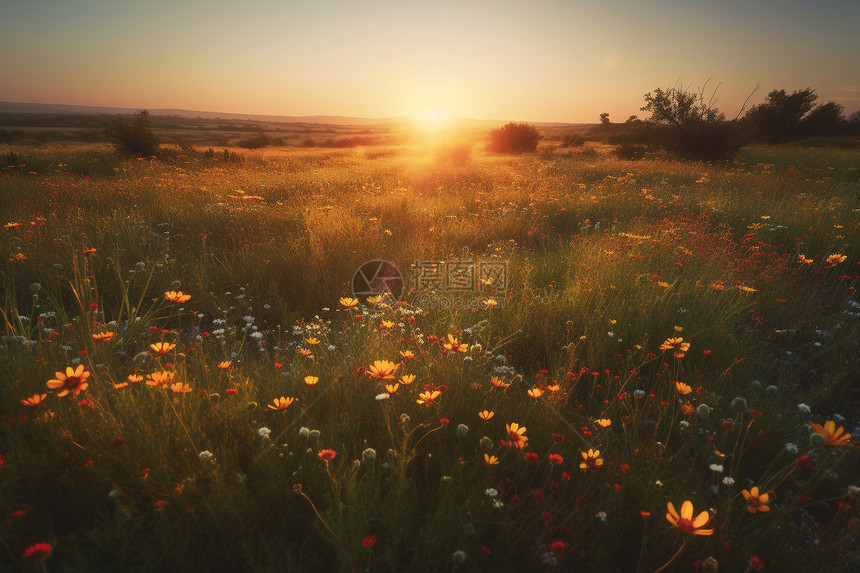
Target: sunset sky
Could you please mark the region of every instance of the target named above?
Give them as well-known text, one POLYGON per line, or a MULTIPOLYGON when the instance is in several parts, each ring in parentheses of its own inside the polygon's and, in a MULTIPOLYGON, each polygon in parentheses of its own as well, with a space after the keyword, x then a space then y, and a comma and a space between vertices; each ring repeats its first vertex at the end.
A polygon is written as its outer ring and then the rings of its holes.
POLYGON ((207 1, 31 0, 4 3, 0 28, 0 100, 144 108, 167 108, 259 114, 382 117, 420 115, 432 109, 449 116, 529 121, 596 122, 601 111, 617 122, 640 112, 643 94, 657 87, 670 87, 679 82, 698 89, 711 77, 707 93, 719 84, 718 107, 732 118, 758 83, 762 85, 749 102, 758 104, 771 89, 815 88, 821 102, 832 100, 844 105, 849 113, 860 110, 860 0, 631 0, 447 1, 330 0, 293 2, 282 0, 207 1))

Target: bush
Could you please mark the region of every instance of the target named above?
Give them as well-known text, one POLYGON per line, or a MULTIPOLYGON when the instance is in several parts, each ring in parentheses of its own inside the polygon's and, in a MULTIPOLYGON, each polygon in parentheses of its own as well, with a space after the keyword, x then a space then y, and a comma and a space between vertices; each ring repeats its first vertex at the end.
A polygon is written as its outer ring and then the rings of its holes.
POLYGON ((617 158, 625 160, 638 160, 643 158, 648 150, 646 145, 634 143, 622 143, 612 152, 617 158))
POLYGON ((527 124, 519 124, 511 122, 502 127, 491 131, 489 135, 490 139, 487 149, 492 152, 499 153, 520 153, 534 151, 542 137, 539 130, 534 126, 527 124))
POLYGON ((106 139, 113 143, 118 153, 135 157, 147 157, 158 156, 160 149, 158 139, 149 127, 149 112, 141 109, 134 117, 130 125, 122 118, 117 119, 105 126, 104 131, 106 139))

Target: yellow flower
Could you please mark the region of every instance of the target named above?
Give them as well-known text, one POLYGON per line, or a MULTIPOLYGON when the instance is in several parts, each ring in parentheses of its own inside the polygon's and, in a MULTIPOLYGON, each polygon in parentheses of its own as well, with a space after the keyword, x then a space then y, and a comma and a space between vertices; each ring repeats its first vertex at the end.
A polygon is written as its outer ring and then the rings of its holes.
POLYGON ((550 384, 552 385, 547 385, 545 389, 548 391, 552 392, 556 392, 560 390, 560 386, 557 384, 550 384))
POLYGON ((813 263, 813 259, 806 258, 803 254, 799 254, 798 256, 801 263, 809 264, 813 263))
POLYGON ((486 421, 490 419, 494 416, 494 412, 493 411, 483 410, 478 414, 481 419, 486 421))
POLYGON ((825 442, 825 446, 830 447, 847 446, 851 434, 845 432, 843 427, 836 428, 835 421, 826 421, 823 427, 820 425, 812 422, 808 422, 813 431, 824 436, 826 440, 825 442))
POLYGON ((392 321, 386 320, 384 320, 380 323, 379 328, 382 329, 389 329, 393 327, 395 323, 392 321))
POLYGON ((345 297, 339 299, 339 304, 345 308, 352 308, 358 305, 358 299, 345 297))
POLYGON ((173 392, 178 394, 191 392, 192 390, 189 384, 180 382, 178 382, 171 385, 170 388, 173 392))
POLYGON ((490 383, 494 386, 500 388, 506 388, 510 385, 506 383, 499 378, 497 377, 491 377, 490 383))
POLYGON ((413 383, 417 375, 413 374, 407 374, 400 377, 399 383, 405 385, 409 385, 413 383))
POLYGON ((674 526, 686 533, 696 535, 711 535, 714 529, 702 529, 710 519, 710 515, 707 511, 703 511, 693 520, 693 506, 691 501, 687 500, 682 503, 680 514, 676 511, 672 503, 668 501, 667 506, 668 513, 666 515, 667 520, 674 526))
POLYGON ((401 356, 402 357, 406 359, 410 359, 414 358, 415 354, 412 351, 408 350, 404 350, 406 351, 401 351, 399 352, 401 356))
POLYGON ((317 384, 319 379, 318 377, 312 376, 309 375, 304 378, 304 382, 309 386, 313 386, 317 384))
POLYGON ((367 368, 367 372, 370 377, 382 380, 385 379, 395 379, 395 374, 401 363, 395 363, 385 360, 381 361, 374 361, 373 365, 372 365, 367 368))
POLYGON ((657 282, 657 284, 659 287, 666 288, 669 286, 669 283, 662 281, 657 282))
POLYGON ((175 378, 175 371, 168 371, 162 370, 160 371, 156 371, 149 374, 147 376, 146 384, 152 386, 161 386, 170 382, 175 378))
POLYGON ((399 383, 394 383, 396 384, 386 384, 384 385, 384 389, 389 395, 393 395, 398 389, 399 387, 399 383))
POLYGON ((675 382, 676 390, 682 395, 686 395, 692 393, 692 388, 688 384, 681 382, 675 382))
POLYGON ((99 341, 108 342, 114 337, 115 333, 108 331, 110 332, 96 333, 92 335, 93 339, 99 341))
POLYGON ((530 397, 537 398, 541 397, 543 395, 543 391, 539 388, 538 387, 534 387, 528 390, 528 394, 530 397))
POLYGON ((288 398, 282 396, 282 397, 275 399, 272 404, 268 405, 267 408, 271 410, 278 411, 285 411, 296 399, 292 397, 288 398))
POLYGON ((432 390, 434 391, 429 391, 420 393, 419 398, 415 401, 421 405, 428 405, 441 395, 441 392, 437 390, 432 390))
POLYGON ((142 382, 145 378, 141 375, 137 374, 130 374, 127 378, 128 382, 131 383, 138 383, 142 382))
POLYGON ((757 289, 750 287, 742 285, 741 285, 737 287, 739 288, 739 290, 750 293, 757 292, 758 292, 757 289))
POLYGON ((485 462, 488 466, 497 465, 499 464, 499 461, 497 457, 493 455, 490 455, 485 453, 484 456, 484 460, 485 462))
POLYGON ((677 332, 681 332, 683 329, 683 327, 681 326, 674 326, 674 330, 677 332))
POLYGON ((690 348, 690 343, 683 342, 683 337, 679 337, 677 338, 669 338, 660 346, 660 350, 674 350, 682 352, 686 352, 690 348))
POLYGON ((383 299, 384 298, 380 295, 376 295, 376 296, 367 297, 366 300, 368 304, 373 305, 377 305, 381 303, 383 299))
POLYGON ((122 389, 129 386, 129 383, 127 382, 122 382, 113 385, 114 389, 118 389, 116 390, 122 389))
POLYGON ((509 439, 508 446, 518 449, 523 449, 527 446, 528 438, 525 434, 526 428, 518 425, 518 423, 512 423, 510 424, 506 424, 506 429, 509 439))
POLYGON ((306 338, 305 341, 308 345, 315 345, 320 344, 319 340, 313 337, 309 338, 306 338))
POLYGON ((759 493, 759 488, 755 486, 749 491, 743 488, 742 494, 747 502, 747 510, 754 515, 757 512, 765 512, 770 511, 770 507, 766 504, 772 501, 773 492, 759 493))
POLYGON ((582 451, 581 453, 583 460, 580 464, 581 469, 585 470, 591 467, 597 468, 603 466, 603 460, 600 456, 600 450, 589 449, 588 452, 582 451))
POLYGON ((166 354, 175 348, 176 345, 172 343, 159 342, 150 345, 150 347, 155 353, 160 354, 166 354))
POLYGON ((490 298, 483 301, 484 306, 488 308, 493 308, 498 306, 498 302, 495 298, 490 298))
POLYGON ((843 262, 847 259, 847 255, 837 254, 831 254, 826 258, 826 263, 833 265, 843 262))
POLYGON ((610 419, 605 418, 603 419, 598 419, 594 422, 604 428, 610 427, 612 423, 610 419))
POLYGON ((224 370, 228 370, 230 369, 232 365, 232 361, 222 361, 217 364, 217 368, 220 369, 224 370))
POLYGON ((46 398, 47 394, 46 393, 42 394, 34 394, 26 399, 22 399, 21 402, 23 405, 34 408, 37 408, 42 405, 42 401, 46 398))
POLYGON ((463 344, 459 343, 458 339, 452 335, 448 333, 447 339, 443 344, 444 350, 450 352, 455 352, 464 353, 468 351, 469 345, 464 343, 463 344))
POLYGON ((71 393, 74 398, 88 387, 87 379, 91 374, 85 370, 82 364, 75 369, 67 367, 65 373, 61 372, 55 372, 56 378, 48 381, 46 385, 50 389, 61 389, 57 396, 62 397, 71 393))
POLYGON ((182 303, 186 302, 190 300, 191 296, 180 291, 166 291, 165 294, 165 300, 169 302, 178 303, 182 303))

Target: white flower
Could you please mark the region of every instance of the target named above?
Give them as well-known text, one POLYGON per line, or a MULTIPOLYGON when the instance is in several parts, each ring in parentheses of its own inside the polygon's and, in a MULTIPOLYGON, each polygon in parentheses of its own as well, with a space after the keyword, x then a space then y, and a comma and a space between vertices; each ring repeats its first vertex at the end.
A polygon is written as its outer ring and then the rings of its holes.
POLYGON ((299 435, 304 438, 308 438, 310 434, 310 430, 306 427, 301 427, 299 430, 299 435))
POLYGON ((723 478, 722 483, 728 486, 732 486, 735 482, 735 480, 731 477, 728 476, 723 478))
POLYGON ((798 409, 801 413, 807 414, 811 412, 811 408, 806 404, 805 403, 801 403, 797 405, 798 409))
POLYGON ((387 393, 382 393, 375 396, 375 400, 378 401, 388 400, 391 396, 387 393))
POLYGON ((499 500, 494 500, 493 504, 494 508, 499 509, 503 508, 504 506, 503 502, 502 502, 499 500))
POLYGON ((786 451, 789 453, 793 454, 797 454, 798 452, 798 448, 795 444, 791 443, 787 443, 785 446, 786 451))
POLYGON ((204 450, 199 453, 199 458, 204 461, 209 461, 214 460, 214 454, 208 450, 204 450))
POLYGON ((494 488, 490 488, 486 489, 485 494, 489 497, 495 497, 498 495, 498 491, 494 488))
POLYGON ((657 480, 656 482, 655 480, 655 485, 658 487, 663 487, 663 482, 659 480, 657 480))
POLYGON ((709 467, 712 471, 720 473, 723 472, 723 465, 713 464, 712 463, 709 467))
POLYGON ((259 436, 264 438, 268 438, 271 431, 269 428, 265 427, 261 427, 258 431, 259 436))
POLYGON ((601 511, 596 514, 595 517, 603 523, 607 522, 606 521, 607 516, 606 512, 601 511))

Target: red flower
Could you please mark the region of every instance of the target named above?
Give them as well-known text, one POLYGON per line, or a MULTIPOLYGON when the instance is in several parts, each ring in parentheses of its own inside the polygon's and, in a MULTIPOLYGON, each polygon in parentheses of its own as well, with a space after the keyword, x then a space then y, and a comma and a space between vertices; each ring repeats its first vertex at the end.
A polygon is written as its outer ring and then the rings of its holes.
POLYGON ((551 546, 553 552, 557 555, 561 555, 565 551, 566 547, 564 542, 560 541, 554 541, 551 546))
POLYGON ((336 454, 335 450, 331 449, 323 449, 318 453, 318 457, 322 460, 327 462, 335 458, 336 454))
POLYGON ((799 471, 809 471, 811 468, 811 463, 812 461, 810 456, 806 455, 801 455, 803 456, 798 457, 795 464, 795 469, 799 471))
POLYGON ((530 452, 525 455, 526 460, 530 463, 535 463, 535 464, 539 462, 539 458, 538 454, 533 452, 530 452))
POLYGON ((757 571, 761 571, 765 569, 765 565, 763 560, 754 555, 749 557, 749 566, 757 571))
POLYGON ((35 564, 40 562, 49 556, 52 551, 52 546, 48 543, 38 543, 26 549, 23 554, 21 559, 26 564, 35 564))
POLYGON ((561 464, 564 460, 562 456, 558 454, 552 453, 553 454, 549 454, 548 459, 549 463, 553 465, 557 465, 561 464))
POLYGON ((120 436, 113 438, 108 444, 112 447, 120 447, 126 444, 127 442, 125 439, 120 436))
POLYGON ((801 506, 807 504, 812 501, 812 498, 809 496, 802 495, 804 496, 798 496, 796 499, 796 505, 801 506))
POLYGON ((371 535, 362 539, 361 543, 363 547, 368 548, 372 548, 376 544, 377 540, 375 534, 371 534, 371 535))

